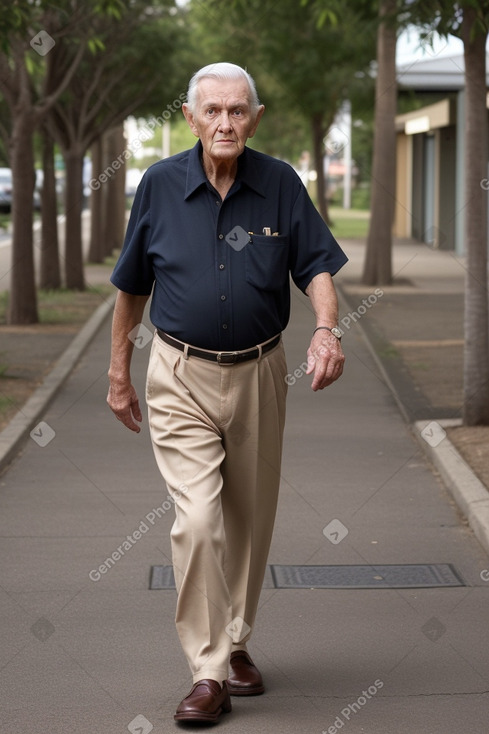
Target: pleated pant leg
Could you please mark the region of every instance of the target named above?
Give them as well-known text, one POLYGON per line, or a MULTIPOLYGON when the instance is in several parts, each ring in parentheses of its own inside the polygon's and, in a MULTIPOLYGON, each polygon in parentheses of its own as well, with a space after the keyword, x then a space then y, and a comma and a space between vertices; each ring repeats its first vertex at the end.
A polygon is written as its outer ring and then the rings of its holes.
POLYGON ((285 381, 286 365, 282 343, 259 359, 232 365, 224 365, 193 357, 186 359, 181 351, 165 343, 155 335, 148 370, 146 395, 152 444, 160 471, 175 502, 176 518, 171 532, 172 556, 177 592, 176 626, 181 644, 190 666, 194 682, 207 678, 221 681, 227 678, 230 651, 244 648, 252 633, 272 535, 278 495, 287 385, 285 381))

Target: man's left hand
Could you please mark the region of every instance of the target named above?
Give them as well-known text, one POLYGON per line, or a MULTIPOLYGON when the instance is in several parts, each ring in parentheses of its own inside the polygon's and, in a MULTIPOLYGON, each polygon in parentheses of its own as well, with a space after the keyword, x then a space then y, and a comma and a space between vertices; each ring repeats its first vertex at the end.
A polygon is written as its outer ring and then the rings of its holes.
POLYGON ((309 349, 307 350, 308 364, 308 368, 305 374, 310 374, 314 372, 313 380, 311 386, 313 391, 321 390, 330 385, 341 376, 345 359, 340 342, 335 336, 326 330, 322 330, 317 332, 313 335, 309 349))

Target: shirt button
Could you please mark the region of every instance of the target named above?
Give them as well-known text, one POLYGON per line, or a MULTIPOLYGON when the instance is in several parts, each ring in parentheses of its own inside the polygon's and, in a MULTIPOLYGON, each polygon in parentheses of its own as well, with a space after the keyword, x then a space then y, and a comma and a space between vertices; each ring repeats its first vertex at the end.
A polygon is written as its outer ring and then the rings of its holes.
POLYGON ((221 233, 220 235, 219 233, 219 238, 220 240, 224 239, 224 235, 221 233))
POLYGON ((224 270, 225 269, 225 265, 224 264, 220 264, 219 267, 220 270, 224 270))
POLYGON ((225 295, 221 295, 220 299, 222 300, 220 301, 224 301, 226 300, 226 296, 225 295))
POLYGON ((222 327, 223 329, 227 329, 228 327, 228 325, 227 324, 223 324, 222 327))

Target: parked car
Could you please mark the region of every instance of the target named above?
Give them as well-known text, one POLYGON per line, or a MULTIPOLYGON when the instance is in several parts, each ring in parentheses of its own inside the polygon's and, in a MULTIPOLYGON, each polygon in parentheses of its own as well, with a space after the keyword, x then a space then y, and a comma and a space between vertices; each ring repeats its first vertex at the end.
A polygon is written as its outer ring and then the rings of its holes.
POLYGON ((12 199, 12 173, 10 168, 0 168, 0 212, 8 213, 11 211, 12 199))
MULTIPOLYGON (((11 168, 0 168, 0 212, 7 213, 11 213, 13 189, 13 180, 11 168)), ((40 190, 42 185, 42 171, 36 171, 36 184, 33 196, 33 202, 35 210, 40 210, 41 204, 40 190)))

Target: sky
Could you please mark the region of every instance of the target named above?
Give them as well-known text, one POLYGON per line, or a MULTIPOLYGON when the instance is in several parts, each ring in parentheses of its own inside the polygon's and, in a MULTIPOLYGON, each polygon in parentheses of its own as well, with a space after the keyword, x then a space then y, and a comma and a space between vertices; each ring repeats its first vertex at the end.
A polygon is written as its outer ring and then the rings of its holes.
POLYGON ((421 48, 418 34, 416 29, 412 28, 403 32, 398 39, 396 59, 398 65, 411 62, 415 60, 427 59, 437 57, 450 56, 463 54, 463 44, 461 40, 451 35, 446 39, 434 34, 433 43, 433 47, 428 46, 421 48))

